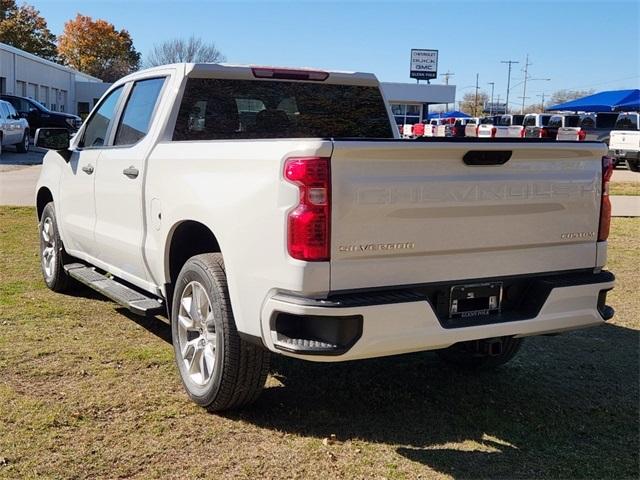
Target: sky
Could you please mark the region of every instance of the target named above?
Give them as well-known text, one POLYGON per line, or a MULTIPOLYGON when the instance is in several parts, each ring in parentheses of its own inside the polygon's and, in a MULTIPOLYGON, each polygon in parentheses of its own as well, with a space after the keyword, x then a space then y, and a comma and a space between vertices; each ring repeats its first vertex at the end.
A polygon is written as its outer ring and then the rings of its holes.
MULTIPOLYGON (((507 66, 500 61, 514 59, 511 82, 510 105, 521 104, 524 59, 529 55, 529 78, 551 80, 529 80, 526 104, 539 103, 541 94, 549 95, 560 89, 593 89, 597 91, 640 87, 640 0, 515 0, 399 1, 391 2, 361 1, 323 2, 217 1, 109 0, 26 0, 42 12, 54 34, 61 34, 65 22, 78 13, 104 19, 131 33, 137 50, 146 56, 154 44, 168 39, 195 36, 214 42, 230 63, 302 67, 372 72, 382 81, 416 82, 409 78, 410 49, 414 48, 439 49, 438 73, 453 72, 448 82, 457 86, 457 99, 474 90, 478 73, 480 88, 491 94, 490 82, 495 82, 495 97, 504 101, 507 87, 507 66)), ((431 83, 445 83, 441 76, 431 83)))

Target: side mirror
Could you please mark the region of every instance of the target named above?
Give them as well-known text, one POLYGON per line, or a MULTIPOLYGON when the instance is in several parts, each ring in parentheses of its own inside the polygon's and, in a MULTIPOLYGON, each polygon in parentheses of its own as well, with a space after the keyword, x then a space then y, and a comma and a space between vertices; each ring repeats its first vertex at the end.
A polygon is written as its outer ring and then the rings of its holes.
POLYGON ((70 157, 70 136, 68 130, 65 128, 40 128, 36 130, 34 141, 34 146, 52 150, 56 150, 68 161, 70 157))

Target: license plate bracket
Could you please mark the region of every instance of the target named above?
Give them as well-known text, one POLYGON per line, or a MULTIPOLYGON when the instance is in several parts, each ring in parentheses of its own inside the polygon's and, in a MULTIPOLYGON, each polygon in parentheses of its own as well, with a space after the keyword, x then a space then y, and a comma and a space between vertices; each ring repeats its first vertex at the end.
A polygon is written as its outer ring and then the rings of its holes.
POLYGON ((502 282, 490 282, 466 285, 458 285, 452 286, 450 290, 449 313, 449 318, 465 318, 500 313, 501 309, 502 294, 503 286, 502 282))

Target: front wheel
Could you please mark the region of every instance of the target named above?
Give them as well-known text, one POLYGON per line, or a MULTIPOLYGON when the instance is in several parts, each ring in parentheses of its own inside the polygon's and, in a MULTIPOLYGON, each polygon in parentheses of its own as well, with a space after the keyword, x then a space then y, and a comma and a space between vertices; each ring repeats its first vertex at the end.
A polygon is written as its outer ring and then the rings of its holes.
POLYGON ((171 317, 172 337, 177 366, 185 389, 192 400, 210 411, 219 411, 243 407, 255 401, 263 388, 268 373, 270 353, 265 349, 241 339, 236 328, 231 305, 222 255, 217 253, 197 255, 188 260, 179 274, 174 292, 171 317))
POLYGON ((436 351, 441 360, 453 366, 465 369, 490 369, 504 364, 508 362, 516 355, 520 348, 523 340, 521 338, 505 337, 500 338, 463 342, 461 342, 444 349, 436 351))
POLYGON ((29 131, 25 129, 21 142, 17 144, 16 145, 17 152, 22 153, 28 153, 30 144, 29 139, 29 131))
POLYGON ((41 268, 44 280, 48 288, 56 292, 61 292, 65 291, 69 288, 70 280, 64 269, 64 261, 65 254, 63 245, 60 237, 55 215, 54 202, 49 202, 43 210, 39 224, 40 236, 40 246, 41 268))

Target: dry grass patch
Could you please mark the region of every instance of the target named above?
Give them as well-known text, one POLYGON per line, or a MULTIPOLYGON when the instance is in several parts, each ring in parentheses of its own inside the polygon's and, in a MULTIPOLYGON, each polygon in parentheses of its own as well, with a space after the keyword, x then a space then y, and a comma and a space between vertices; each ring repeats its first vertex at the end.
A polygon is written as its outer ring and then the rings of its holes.
POLYGON ((464 374, 443 367, 431 352, 331 366, 277 358, 265 392, 254 407, 236 414, 212 415, 192 404, 184 394, 173 363, 169 328, 162 319, 139 319, 85 289, 76 296, 55 295, 44 287, 39 271, 34 210, 2 207, 0 211, 0 478, 183 478, 187 477, 260 478, 638 478, 639 365, 638 360, 640 219, 613 219, 609 267, 618 275, 618 285, 609 298, 618 313, 609 325, 559 336, 530 339, 514 362, 495 372, 464 374))

